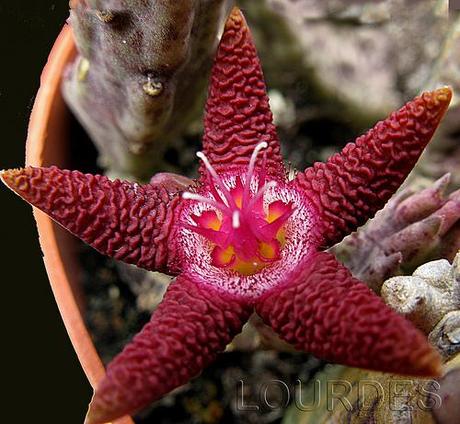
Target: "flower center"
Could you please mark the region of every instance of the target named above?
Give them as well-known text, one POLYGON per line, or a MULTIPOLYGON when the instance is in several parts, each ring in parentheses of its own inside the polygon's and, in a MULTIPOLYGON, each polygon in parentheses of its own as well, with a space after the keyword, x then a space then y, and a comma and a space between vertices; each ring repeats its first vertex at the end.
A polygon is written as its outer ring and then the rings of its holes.
POLYGON ((206 168, 209 189, 211 197, 205 197, 195 193, 185 192, 182 198, 199 201, 212 207, 197 214, 190 215, 196 225, 188 225, 187 228, 203 236, 212 243, 212 250, 211 257, 213 266, 231 269, 243 275, 253 275, 269 264, 279 259, 281 250, 285 243, 285 224, 294 210, 292 202, 284 203, 281 199, 270 202, 264 202, 266 192, 278 184, 274 181, 266 181, 265 168, 265 155, 261 170, 255 177, 255 165, 259 152, 267 147, 267 143, 263 142, 257 145, 252 155, 244 180, 238 175, 233 186, 228 187, 214 169, 205 155, 200 152, 196 154, 203 162, 206 168))

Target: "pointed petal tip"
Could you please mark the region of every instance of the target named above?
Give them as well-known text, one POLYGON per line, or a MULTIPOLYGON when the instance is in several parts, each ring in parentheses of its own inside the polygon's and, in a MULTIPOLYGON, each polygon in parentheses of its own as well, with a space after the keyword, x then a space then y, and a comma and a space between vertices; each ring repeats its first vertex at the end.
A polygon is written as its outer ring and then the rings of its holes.
POLYGON ((432 92, 433 96, 440 102, 447 103, 447 105, 451 101, 453 94, 452 88, 449 86, 444 86, 442 87, 437 89, 433 91, 432 92))
POLYGON ((245 18, 241 10, 238 6, 234 6, 230 13, 230 14, 226 22, 225 29, 225 31, 233 27, 240 27, 248 29, 248 26, 245 18))
POLYGON ((442 359, 440 355, 431 345, 428 352, 420 358, 417 361, 414 365, 413 370, 413 374, 418 375, 423 377, 427 377, 436 378, 442 376, 442 359))
POLYGON ((238 6, 234 6, 231 11, 229 17, 229 19, 232 19, 238 21, 242 21, 244 22, 245 20, 241 10, 238 6))
POLYGON ((1 171, 0 169, 0 179, 6 186, 7 184, 6 180, 8 177, 8 175, 11 170, 6 170, 2 169, 1 171))
POLYGON ((448 107, 451 101, 453 94, 452 88, 448 86, 444 86, 431 91, 423 92, 421 96, 426 103, 428 109, 432 109, 432 108, 440 110, 440 117, 444 114, 448 107))
MULTIPOLYGON (((234 7, 228 16, 215 57, 210 82, 204 122, 203 151, 217 171, 221 172, 240 165, 247 166, 254 148, 263 140, 269 145, 265 151, 267 174, 284 178, 285 172, 280 150, 280 146, 269 105, 262 69, 251 32, 242 12, 238 7, 234 7)), ((205 178, 205 166, 201 163, 200 168, 201 178, 205 178)))
POLYGON ((20 169, 4 169, 0 170, 0 178, 6 185, 7 183, 7 181, 11 180, 12 177, 17 174, 20 169))
POLYGON ((14 169, 0 170, 0 179, 7 187, 16 192, 21 189, 22 185, 18 178, 27 173, 27 168, 12 168, 14 169))

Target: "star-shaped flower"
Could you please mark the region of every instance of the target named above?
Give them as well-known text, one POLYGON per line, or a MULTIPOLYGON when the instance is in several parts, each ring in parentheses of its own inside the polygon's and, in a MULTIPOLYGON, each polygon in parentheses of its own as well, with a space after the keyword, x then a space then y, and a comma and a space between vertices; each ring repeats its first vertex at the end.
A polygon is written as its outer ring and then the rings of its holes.
POLYGON ((287 179, 260 66, 249 30, 239 10, 234 9, 227 22, 213 67, 206 112, 200 177, 190 186, 178 179, 162 174, 153 178, 150 184, 143 185, 55 168, 28 168, 2 172, 3 181, 28 202, 44 211, 60 224, 102 253, 149 270, 158 270, 177 275, 150 321, 108 366, 106 376, 96 391, 87 418, 87 423, 101 423, 137 411, 188 381, 211 363, 241 329, 254 310, 286 341, 321 358, 346 365, 411 375, 434 376, 440 373, 440 358, 421 333, 402 317, 391 310, 332 256, 322 250, 336 243, 375 214, 403 182, 436 129, 451 99, 450 88, 442 88, 417 97, 324 163, 317 163, 291 180, 287 179))

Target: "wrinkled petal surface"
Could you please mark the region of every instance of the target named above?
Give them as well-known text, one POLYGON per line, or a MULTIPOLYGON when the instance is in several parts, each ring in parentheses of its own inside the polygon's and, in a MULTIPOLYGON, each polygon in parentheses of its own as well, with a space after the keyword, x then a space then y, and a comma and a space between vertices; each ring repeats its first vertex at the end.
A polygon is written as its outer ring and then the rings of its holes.
POLYGON ((326 248, 338 242, 345 236, 374 216, 375 212, 383 207, 388 200, 400 186, 414 166, 423 150, 431 138, 447 108, 452 96, 451 88, 442 88, 431 92, 426 92, 409 102, 398 111, 391 114, 387 119, 376 124, 375 127, 352 143, 347 144, 341 153, 335 154, 326 163, 317 163, 298 175, 293 184, 303 189, 308 197, 315 203, 323 221, 323 243, 326 248))
POLYGON ((86 424, 99 424, 139 410, 199 374, 204 367, 208 366, 242 328, 253 309, 251 305, 246 304, 241 300, 207 286, 200 286, 184 276, 179 276, 169 287, 162 302, 142 330, 108 366, 106 376, 97 389, 90 406, 86 424))
POLYGON ((284 176, 284 168, 280 151, 280 145, 273 122, 261 67, 253 40, 244 18, 239 9, 235 8, 227 21, 223 35, 219 45, 212 71, 204 124, 203 151, 218 172, 230 169, 237 166, 247 166, 251 155, 257 144, 264 141, 268 143, 266 170, 269 175, 284 176))
POLYGON ((294 275, 290 275, 285 283, 275 288, 260 298, 256 305, 256 310, 265 322, 269 325, 286 341, 294 345, 297 349, 310 352, 320 358, 346 365, 396 373, 425 376, 439 375, 441 363, 439 354, 429 344, 425 336, 408 321, 393 311, 363 283, 353 277, 347 269, 337 262, 333 255, 325 252, 318 252, 313 254, 303 268, 294 275))
POLYGON ((137 184, 119 180, 111 181, 105 176, 86 174, 76 171, 61 170, 55 167, 45 168, 28 167, 23 169, 4 171, 1 176, 4 182, 14 191, 28 202, 46 213, 65 228, 103 254, 113 257, 119 260, 151 270, 167 270, 169 262, 175 253, 169 249, 169 235, 175 222, 175 212, 179 199, 166 189, 162 184, 141 186, 137 184))

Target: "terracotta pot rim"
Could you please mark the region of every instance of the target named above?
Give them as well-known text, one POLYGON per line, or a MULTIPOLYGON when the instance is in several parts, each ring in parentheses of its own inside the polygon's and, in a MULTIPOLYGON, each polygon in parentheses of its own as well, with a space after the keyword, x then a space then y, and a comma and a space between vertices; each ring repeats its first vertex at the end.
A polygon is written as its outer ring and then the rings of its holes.
MULTIPOLYGON (((104 367, 93 343, 79 308, 79 303, 73 288, 78 282, 75 274, 69 266, 70 246, 74 240, 64 230, 38 209, 34 208, 34 214, 46 269, 52 290, 67 332, 84 371, 92 387, 96 387, 105 374, 104 367)), ((47 63, 43 70, 40 81, 40 87, 34 103, 30 119, 26 144, 26 166, 48 166, 62 159, 62 152, 67 146, 54 142, 53 131, 59 132, 64 127, 68 113, 62 97, 60 89, 64 67, 77 55, 72 29, 66 24, 57 38, 48 58, 47 63)), ((115 421, 119 424, 133 424, 132 418, 128 417, 115 421)))

